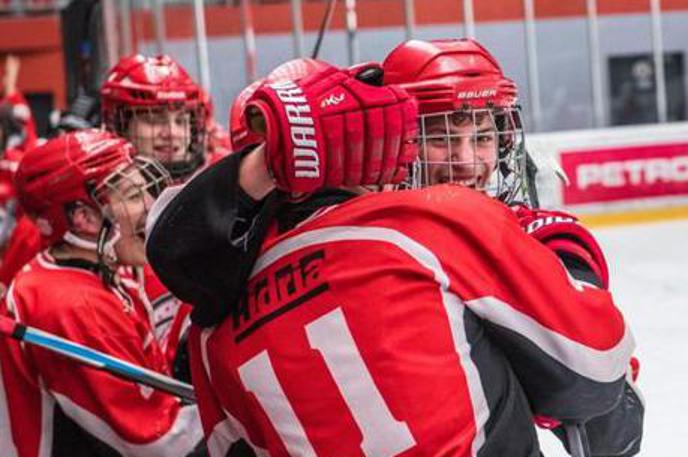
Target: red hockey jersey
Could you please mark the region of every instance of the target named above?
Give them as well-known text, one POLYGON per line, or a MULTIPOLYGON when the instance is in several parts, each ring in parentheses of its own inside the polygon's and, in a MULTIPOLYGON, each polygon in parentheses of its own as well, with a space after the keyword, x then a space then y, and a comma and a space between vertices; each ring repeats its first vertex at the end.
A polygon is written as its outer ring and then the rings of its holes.
MULTIPOLYGON (((21 344, 9 339, 0 344, 0 447, 5 455, 24 457, 121 455, 134 456, 185 456, 197 445, 202 436, 196 405, 183 406, 177 398, 85 366, 39 347, 21 344)), ((100 277, 77 262, 56 261, 44 251, 28 264, 15 278, 2 305, 2 313, 26 324, 58 335, 138 365, 161 372, 167 369, 163 355, 153 335, 148 315, 135 290, 126 286, 112 288, 104 286, 100 277)))
POLYGON ((175 359, 178 346, 183 336, 190 326, 190 318, 191 306, 176 298, 159 280, 150 266, 146 264, 143 268, 143 280, 145 293, 150 303, 151 318, 155 336, 165 356, 167 363, 171 367, 175 359))
POLYGON ((625 371, 635 343, 609 293, 572 279, 552 252, 524 233, 511 211, 502 204, 469 189, 446 185, 415 191, 369 194, 320 211, 289 232, 266 239, 242 301, 222 324, 207 329, 193 328, 190 338, 193 377, 210 454, 221 457, 241 438, 261 456, 533 456, 540 455, 531 416, 533 412, 562 420, 583 420, 610 410, 621 396, 625 371))

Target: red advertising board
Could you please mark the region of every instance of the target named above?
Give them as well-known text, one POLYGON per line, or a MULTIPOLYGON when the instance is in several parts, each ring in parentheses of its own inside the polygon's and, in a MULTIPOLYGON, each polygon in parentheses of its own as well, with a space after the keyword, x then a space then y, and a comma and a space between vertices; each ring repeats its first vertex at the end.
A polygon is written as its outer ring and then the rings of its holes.
POLYGON ((564 205, 603 202, 650 197, 681 195, 688 195, 688 142, 668 144, 570 150, 562 151, 560 156, 562 168, 570 179, 570 185, 563 188, 563 201, 564 205))

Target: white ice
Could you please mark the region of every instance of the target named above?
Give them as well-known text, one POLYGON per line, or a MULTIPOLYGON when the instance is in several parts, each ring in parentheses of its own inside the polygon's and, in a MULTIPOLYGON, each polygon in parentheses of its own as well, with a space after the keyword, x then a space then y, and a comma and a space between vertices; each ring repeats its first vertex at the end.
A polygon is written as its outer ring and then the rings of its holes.
MULTIPOLYGON (((636 338, 637 348, 636 354, 641 364, 639 383, 646 402, 645 428, 641 456, 683 457, 687 454, 685 442, 688 437, 688 219, 639 225, 594 229, 610 266, 611 288, 617 304, 623 311, 636 338)), ((557 440, 546 432, 540 434, 543 453, 547 457, 563 456, 567 455, 557 440)))

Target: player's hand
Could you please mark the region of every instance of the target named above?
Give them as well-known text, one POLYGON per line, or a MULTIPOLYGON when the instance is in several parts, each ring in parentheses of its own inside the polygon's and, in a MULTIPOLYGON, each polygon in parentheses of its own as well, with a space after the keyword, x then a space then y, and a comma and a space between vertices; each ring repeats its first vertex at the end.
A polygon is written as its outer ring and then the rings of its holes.
POLYGON ((266 145, 266 160, 268 169, 278 188, 293 194, 309 193, 327 187, 392 184, 401 182, 405 178, 408 165, 416 158, 418 150, 414 140, 417 135, 417 104, 404 90, 395 85, 383 86, 374 85, 381 79, 372 76, 380 67, 368 65, 345 70, 328 66, 298 80, 262 84, 250 99, 245 114, 250 129, 264 136, 266 145))
POLYGON ((512 208, 524 230, 529 234, 560 255, 565 254, 573 255, 588 266, 600 280, 603 288, 608 288, 608 268, 606 260, 599 245, 589 230, 579 224, 576 217, 566 212, 540 209, 533 209, 520 205, 512 208))

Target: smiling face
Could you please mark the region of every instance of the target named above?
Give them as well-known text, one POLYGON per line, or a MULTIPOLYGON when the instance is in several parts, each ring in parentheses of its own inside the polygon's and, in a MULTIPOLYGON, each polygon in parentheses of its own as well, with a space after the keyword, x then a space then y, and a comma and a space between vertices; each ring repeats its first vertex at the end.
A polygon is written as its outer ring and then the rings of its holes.
POLYGON ((488 110, 474 111, 461 111, 423 116, 421 120, 420 158, 423 165, 422 179, 425 185, 448 183, 454 183, 483 191, 497 165, 498 155, 498 132, 493 118, 488 110))
POLYGON ((146 217, 155 200, 169 181, 169 176, 158 162, 148 159, 139 158, 134 162, 112 174, 97 191, 98 195, 97 200, 101 203, 104 215, 111 221, 115 229, 110 236, 114 243, 114 249, 118 264, 123 265, 140 266, 146 263, 145 254, 145 229, 146 217))
POLYGON ((156 107, 136 109, 128 126, 127 136, 135 145, 140 154, 154 158, 165 164, 180 162, 187 160, 188 149, 192 139, 192 118, 191 113, 187 108, 167 106, 160 106, 156 107))

